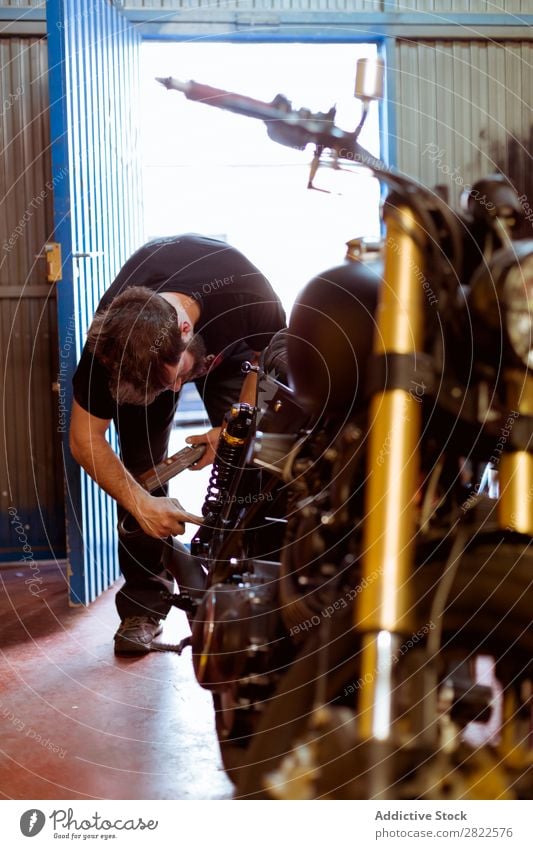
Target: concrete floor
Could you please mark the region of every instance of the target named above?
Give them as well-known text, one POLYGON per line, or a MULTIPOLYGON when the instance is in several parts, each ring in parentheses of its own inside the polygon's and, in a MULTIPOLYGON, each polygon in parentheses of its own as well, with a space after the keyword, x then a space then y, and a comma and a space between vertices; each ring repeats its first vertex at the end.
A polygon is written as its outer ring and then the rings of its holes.
MULTIPOLYGON (((154 652, 139 658, 126 659, 114 657, 112 638, 118 624, 112 588, 87 609, 69 609, 63 570, 55 563, 41 565, 43 591, 39 597, 30 594, 21 565, 0 570, 0 799, 231 799, 232 786, 221 767, 210 694, 199 687, 193 676, 190 648, 181 656, 171 652, 154 652)), ((189 632, 184 615, 174 609, 167 619, 161 640, 174 643, 189 632)))

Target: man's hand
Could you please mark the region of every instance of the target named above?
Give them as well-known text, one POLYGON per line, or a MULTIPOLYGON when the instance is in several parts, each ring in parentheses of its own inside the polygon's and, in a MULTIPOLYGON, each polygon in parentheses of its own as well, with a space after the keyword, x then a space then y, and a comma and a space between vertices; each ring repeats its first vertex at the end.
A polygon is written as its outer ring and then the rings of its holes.
POLYGON ((215 458, 216 449, 222 428, 218 426, 201 435, 193 435, 185 439, 186 443, 191 445, 206 444, 206 449, 205 453, 196 464, 190 467, 192 471, 201 469, 208 465, 212 464, 215 458))
POLYGON ((185 533, 185 522, 191 522, 198 525, 202 524, 203 519, 184 510, 177 498, 163 497, 154 497, 147 494, 137 504, 134 516, 143 531, 149 536, 160 539, 185 533))
POLYGON ((161 539, 172 535, 185 533, 184 522, 202 524, 203 519, 192 514, 185 510, 176 498, 151 496, 126 469, 104 437, 110 422, 93 416, 73 401, 70 435, 71 450, 74 457, 93 479, 129 513, 147 535, 161 539))

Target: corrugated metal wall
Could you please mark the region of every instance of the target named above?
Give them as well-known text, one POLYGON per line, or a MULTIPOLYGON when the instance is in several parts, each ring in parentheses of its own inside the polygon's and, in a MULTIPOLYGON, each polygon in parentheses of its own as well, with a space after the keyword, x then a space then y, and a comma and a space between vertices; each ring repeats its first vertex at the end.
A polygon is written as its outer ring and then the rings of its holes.
POLYGON ((144 8, 185 10, 190 9, 241 11, 255 10, 266 11, 285 11, 289 12, 302 11, 335 11, 339 12, 360 11, 383 11, 383 0, 126 0, 125 7, 130 8, 144 8))
POLYGON ((463 13, 485 13, 494 15, 498 14, 523 12, 531 14, 533 12, 532 5, 532 0, 394 0, 386 10, 390 12, 390 6, 394 5, 398 11, 434 11, 438 13, 446 12, 463 13))
POLYGON ((44 39, 10 38, 0 40, 0 370, 2 409, 0 471, 0 560, 19 560, 22 546, 7 510, 14 507, 23 524, 28 541, 35 558, 48 554, 50 546, 56 556, 64 556, 64 521, 63 488, 57 427, 57 396, 52 393, 52 385, 57 379, 57 329, 55 292, 46 281, 45 261, 35 259, 52 233, 52 202, 48 120, 47 48, 44 39))
MULTIPOLYGON (((322 11, 327 10, 340 12, 361 11, 392 12, 407 12, 412 11, 444 13, 485 13, 489 14, 518 13, 533 14, 532 0, 126 0, 113 3, 119 7, 124 6, 128 8, 185 9, 248 10, 252 9, 278 11, 322 11)), ((3 0, 1 6, 25 7, 32 6, 45 8, 45 0, 3 0)))
POLYGON ((458 198, 463 186, 489 173, 501 170, 513 179, 519 190, 530 193, 532 169, 531 156, 533 136, 533 41, 510 41, 497 44, 486 41, 436 42, 398 43, 396 50, 396 105, 398 140, 398 165, 405 172, 420 179, 425 185, 446 184, 451 189, 450 199, 458 198))
POLYGON ((179 9, 204 9, 244 11, 249 10, 284 11, 288 12, 303 11, 324 11, 349 12, 353 11, 402 12, 416 11, 423 12, 486 13, 492 15, 505 12, 514 12, 533 13, 532 0, 126 0, 124 5, 129 8, 179 9))

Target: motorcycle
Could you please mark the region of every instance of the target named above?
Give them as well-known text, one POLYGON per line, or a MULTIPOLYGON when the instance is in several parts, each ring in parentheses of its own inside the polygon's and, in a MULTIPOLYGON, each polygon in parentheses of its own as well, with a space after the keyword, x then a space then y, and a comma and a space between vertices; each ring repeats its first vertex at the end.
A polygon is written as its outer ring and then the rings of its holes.
POLYGON ((378 248, 353 240, 345 263, 314 278, 298 296, 287 328, 264 353, 259 367, 257 405, 234 404, 225 421, 203 511, 204 522, 190 549, 203 574, 189 598, 194 666, 198 682, 213 693, 221 752, 239 798, 458 799, 533 798, 531 739, 532 656, 533 416, 533 241, 515 238, 524 215, 518 192, 504 176, 490 176, 472 186, 462 212, 452 210, 440 192, 425 188, 368 153, 357 140, 371 101, 379 95, 366 59, 358 69, 356 89, 363 98, 363 118, 353 134, 335 127, 335 114, 296 110, 280 94, 269 104, 196 83, 165 79, 160 82, 195 99, 266 121, 272 139, 296 147, 315 144, 310 183, 325 158, 336 168, 347 162, 370 169, 389 190, 382 211, 384 239, 378 248))

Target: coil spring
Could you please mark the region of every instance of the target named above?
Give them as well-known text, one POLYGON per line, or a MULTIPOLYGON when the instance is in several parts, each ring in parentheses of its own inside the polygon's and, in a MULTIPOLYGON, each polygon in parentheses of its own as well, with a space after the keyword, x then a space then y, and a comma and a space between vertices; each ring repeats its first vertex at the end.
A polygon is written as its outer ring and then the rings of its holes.
POLYGON ((234 404, 226 416, 217 448, 216 456, 209 481, 205 500, 202 509, 202 513, 211 526, 217 519, 229 495, 229 489, 242 462, 242 456, 250 431, 253 418, 254 408, 248 404, 234 404))

